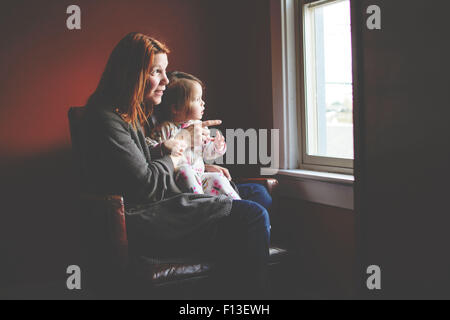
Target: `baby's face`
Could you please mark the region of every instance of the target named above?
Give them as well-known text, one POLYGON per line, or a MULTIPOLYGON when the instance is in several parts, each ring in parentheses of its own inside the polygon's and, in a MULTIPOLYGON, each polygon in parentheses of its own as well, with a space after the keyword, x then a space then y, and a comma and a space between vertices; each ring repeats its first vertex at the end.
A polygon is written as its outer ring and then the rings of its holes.
POLYGON ((192 94, 192 98, 191 98, 189 111, 187 116, 188 120, 200 120, 202 119, 205 108, 205 106, 204 108, 205 103, 202 99, 202 88, 200 84, 196 82, 193 83, 192 94))

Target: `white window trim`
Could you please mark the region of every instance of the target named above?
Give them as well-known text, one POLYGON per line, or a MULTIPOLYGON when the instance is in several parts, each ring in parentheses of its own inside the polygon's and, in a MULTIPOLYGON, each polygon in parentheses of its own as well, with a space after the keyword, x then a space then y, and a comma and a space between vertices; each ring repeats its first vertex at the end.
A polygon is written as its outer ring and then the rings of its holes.
MULTIPOLYGON (((290 190, 288 195, 302 200, 349 209, 353 209, 353 174, 342 174, 319 172, 315 166, 304 166, 300 170, 300 159, 302 141, 298 132, 301 121, 301 112, 298 112, 298 103, 297 99, 298 93, 303 94, 303 88, 299 84, 297 74, 299 67, 297 57, 297 42, 299 32, 295 25, 297 8, 296 0, 271 0, 271 18, 272 91, 273 101, 273 121, 274 127, 280 130, 279 136, 280 140, 279 149, 280 153, 278 174, 282 177, 281 185, 286 184, 286 191, 290 190)), ((328 169, 321 165, 320 170, 328 169)))
POLYGON ((280 129, 280 169, 293 170, 330 171, 349 175, 353 175, 353 169, 341 167, 344 160, 322 157, 318 166, 316 161, 319 157, 310 156, 304 157, 303 146, 306 132, 303 127, 299 135, 299 126, 302 122, 303 109, 300 113, 299 106, 304 109, 302 98, 305 92, 298 80, 304 77, 297 77, 297 73, 303 73, 303 63, 297 59, 299 47, 298 40, 303 39, 297 26, 297 21, 303 21, 302 17, 298 17, 298 6, 301 5, 298 0, 271 0, 271 42, 272 64, 272 87, 274 128, 280 129), (302 163, 302 157, 309 160, 314 159, 310 164, 302 163))
POLYGON ((272 82, 273 110, 274 128, 280 129, 280 144, 279 148, 280 154, 279 161, 280 169, 298 169, 300 160, 298 132, 299 113, 297 111, 297 68, 287 68, 296 64, 295 32, 295 4, 294 0, 271 0, 271 42, 272 64, 272 82))

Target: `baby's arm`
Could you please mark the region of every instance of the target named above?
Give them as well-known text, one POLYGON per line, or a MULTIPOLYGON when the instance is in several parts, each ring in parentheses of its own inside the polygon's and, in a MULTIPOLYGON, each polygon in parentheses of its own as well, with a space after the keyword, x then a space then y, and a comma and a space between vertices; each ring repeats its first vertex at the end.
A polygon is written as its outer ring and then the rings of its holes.
POLYGON ((206 160, 213 160, 224 155, 227 149, 226 144, 224 137, 220 134, 220 131, 217 131, 215 138, 209 138, 205 143, 203 147, 203 159, 206 160))

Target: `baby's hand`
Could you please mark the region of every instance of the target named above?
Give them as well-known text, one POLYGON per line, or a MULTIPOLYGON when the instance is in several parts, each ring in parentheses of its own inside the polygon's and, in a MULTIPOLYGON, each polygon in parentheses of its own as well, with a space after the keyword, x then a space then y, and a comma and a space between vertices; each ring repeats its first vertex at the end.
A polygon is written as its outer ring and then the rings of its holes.
POLYGON ((217 133, 214 139, 213 138, 216 149, 217 150, 222 150, 225 146, 225 140, 223 136, 221 135, 220 131, 217 131, 217 133))
POLYGON ((169 139, 165 141, 164 140, 163 145, 166 154, 177 156, 181 156, 186 148, 186 144, 183 140, 169 139))

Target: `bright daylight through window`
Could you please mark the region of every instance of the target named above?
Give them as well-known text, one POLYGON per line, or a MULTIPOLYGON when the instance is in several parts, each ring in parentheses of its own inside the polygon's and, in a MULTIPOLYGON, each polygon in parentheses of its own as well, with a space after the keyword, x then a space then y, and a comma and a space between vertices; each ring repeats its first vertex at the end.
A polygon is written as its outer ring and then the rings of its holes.
POLYGON ((305 91, 304 118, 306 130, 304 140, 305 157, 311 156, 346 159, 353 159, 353 120, 352 115, 353 111, 352 98, 352 53, 350 19, 350 0, 338 0, 334 1, 315 2, 304 6, 304 46, 304 75, 305 91))

